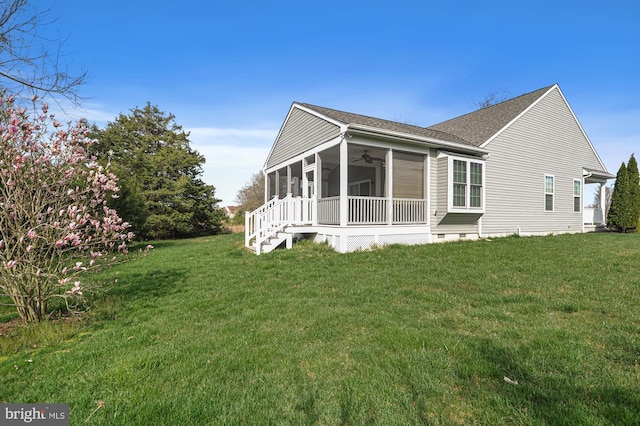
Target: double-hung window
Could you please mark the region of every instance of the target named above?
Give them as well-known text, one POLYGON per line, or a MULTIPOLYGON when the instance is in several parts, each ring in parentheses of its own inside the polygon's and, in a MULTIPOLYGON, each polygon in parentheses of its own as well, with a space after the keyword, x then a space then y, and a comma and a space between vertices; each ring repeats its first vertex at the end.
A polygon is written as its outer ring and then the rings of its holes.
POLYGON ((447 161, 449 178, 449 189, 448 187, 449 199, 448 207, 449 212, 484 212, 484 184, 485 180, 484 165, 484 161, 469 158, 459 157, 448 157, 447 161))
POLYGON ((461 207, 463 208, 467 207, 467 162, 459 160, 453 160, 453 207, 461 207))
POLYGON ((581 199, 582 185, 581 180, 577 179, 574 179, 573 194, 574 207, 573 212, 578 213, 582 212, 582 203, 581 199))
POLYGON ((545 210, 550 212, 554 211, 554 176, 546 175, 545 178, 545 210))

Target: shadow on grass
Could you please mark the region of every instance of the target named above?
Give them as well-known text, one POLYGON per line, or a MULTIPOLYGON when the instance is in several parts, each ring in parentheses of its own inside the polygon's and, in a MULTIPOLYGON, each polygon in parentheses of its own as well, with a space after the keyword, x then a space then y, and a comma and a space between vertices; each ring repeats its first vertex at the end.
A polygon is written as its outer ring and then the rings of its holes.
POLYGON ((640 424, 640 396, 630 388, 621 383, 591 383, 588 372, 574 371, 563 364, 562 360, 557 359, 545 364, 547 372, 535 371, 536 366, 528 365, 517 358, 524 358, 515 354, 507 348, 499 346, 494 340, 484 338, 477 341, 475 359, 459 370, 460 375, 471 381, 474 374, 501 382, 494 387, 499 397, 518 412, 523 411, 542 424, 564 424, 568 425, 597 423, 603 421, 610 424, 640 424), (503 376, 519 381, 517 385, 510 384, 503 380, 503 376), (468 371, 470 364, 475 366, 468 371))
POLYGON ((128 300, 158 298, 166 296, 177 292, 178 284, 184 280, 187 274, 187 269, 153 269, 153 270, 142 272, 134 272, 127 274, 126 278, 121 280, 110 292, 110 294, 128 300))
POLYGON ((113 320, 121 316, 125 311, 131 311, 133 306, 141 307, 146 306, 157 306, 158 300, 179 292, 179 285, 185 278, 187 269, 154 269, 143 272, 131 272, 120 278, 118 283, 109 290, 97 296, 89 303, 92 308, 90 312, 90 318, 96 325, 104 322, 113 320))

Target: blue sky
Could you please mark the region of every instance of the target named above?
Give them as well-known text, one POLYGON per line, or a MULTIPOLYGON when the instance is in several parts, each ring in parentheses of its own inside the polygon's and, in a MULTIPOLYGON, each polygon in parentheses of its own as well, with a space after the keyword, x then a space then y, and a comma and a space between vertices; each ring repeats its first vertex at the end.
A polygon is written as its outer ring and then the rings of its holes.
POLYGON ((101 126, 147 101, 176 116, 176 122, 191 132, 191 145, 207 158, 203 179, 216 187, 216 195, 226 204, 232 204, 239 188, 260 169, 293 100, 419 125, 427 126, 475 109, 474 103, 495 92, 516 96, 557 82, 609 171, 614 174, 633 152, 640 156, 640 4, 635 0, 589 1, 539 0, 526 2, 502 1, 321 1, 218 1, 114 0, 98 2, 82 0, 36 0, 32 3, 40 9, 50 8, 49 17, 58 17, 46 30, 66 38, 64 51, 69 70, 85 68, 90 76, 80 92, 85 99, 82 112, 65 109, 66 114, 83 116, 101 126))

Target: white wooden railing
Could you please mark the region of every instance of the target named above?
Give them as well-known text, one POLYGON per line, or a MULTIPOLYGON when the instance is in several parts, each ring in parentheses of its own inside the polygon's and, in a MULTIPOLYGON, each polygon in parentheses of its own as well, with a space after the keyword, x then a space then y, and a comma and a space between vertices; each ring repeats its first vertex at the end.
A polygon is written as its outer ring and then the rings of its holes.
POLYGON ((427 200, 423 199, 393 199, 393 224, 400 224, 427 223, 429 217, 427 200))
POLYGON ((297 197, 293 198, 289 193, 285 198, 281 199, 275 198, 254 211, 245 215, 245 246, 250 247, 254 242, 258 255, 262 245, 265 241, 274 236, 288 226, 293 225, 309 224, 313 223, 314 218, 313 213, 313 202, 315 199, 297 197))
POLYGON ((340 225, 340 196, 336 196, 332 197, 318 199, 317 204, 317 220, 319 224, 334 225, 340 225))
POLYGON ((374 197, 350 196, 348 199, 348 224, 383 224, 387 222, 387 207, 388 201, 386 198, 374 197))
POLYGON ((584 208, 583 217, 583 223, 586 225, 598 225, 604 223, 602 211, 600 208, 584 208))
MULTIPOLYGON (((352 225, 367 224, 365 225, 389 224, 388 198, 378 197, 350 196, 348 200, 348 209, 347 224, 352 225)), ((392 202, 392 224, 405 224, 428 223, 427 199, 408 199, 394 198, 392 202)), ((334 197, 318 199, 318 224, 336 225, 340 224, 340 197, 334 197)))
MULTIPOLYGON (((340 225, 340 197, 330 197, 321 199, 294 197, 290 194, 282 199, 274 198, 256 210, 245 215, 245 246, 249 247, 254 246, 259 254, 264 242, 275 236, 289 225, 309 225, 313 224, 340 225)), ((392 218, 391 224, 407 224, 428 223, 427 199, 391 199, 391 212, 389 212, 389 199, 380 197, 349 196, 348 201, 348 211, 347 220, 349 225, 366 225, 389 224, 388 218, 390 213, 392 218)))

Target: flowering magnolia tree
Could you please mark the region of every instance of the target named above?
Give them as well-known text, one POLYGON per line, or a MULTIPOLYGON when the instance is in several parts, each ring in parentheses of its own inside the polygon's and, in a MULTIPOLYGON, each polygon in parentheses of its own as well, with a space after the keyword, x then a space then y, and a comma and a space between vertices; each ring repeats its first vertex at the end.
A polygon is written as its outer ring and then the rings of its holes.
POLYGON ((48 303, 57 298, 62 299, 69 308, 84 302, 83 295, 84 286, 80 277, 84 273, 120 259, 120 254, 127 252, 127 242, 133 235, 127 232, 128 224, 122 221, 114 210, 107 207, 107 197, 117 197, 118 190, 116 177, 105 167, 99 166, 95 158, 87 158, 86 148, 94 142, 87 137, 88 129, 84 121, 64 126, 48 113, 46 103, 38 107, 34 96, 32 117, 27 112, 27 108, 17 106, 12 97, 0 97, 0 295, 10 299, 25 323, 46 319, 48 303))

